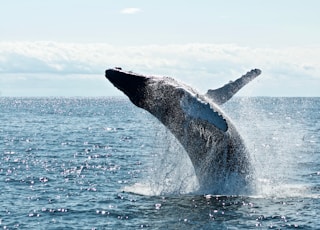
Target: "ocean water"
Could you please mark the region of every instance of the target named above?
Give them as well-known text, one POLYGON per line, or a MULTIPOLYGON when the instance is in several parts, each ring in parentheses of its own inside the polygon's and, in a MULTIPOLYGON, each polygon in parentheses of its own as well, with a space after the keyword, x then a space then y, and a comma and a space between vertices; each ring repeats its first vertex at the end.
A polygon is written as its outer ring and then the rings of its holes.
POLYGON ((134 106, 125 98, 0 98, 0 229, 270 229, 320 229, 320 98, 234 98, 223 106, 243 137, 250 152, 256 177, 254 194, 243 195, 201 194, 197 193, 197 182, 191 165, 186 153, 173 137, 158 121, 145 111, 134 106))

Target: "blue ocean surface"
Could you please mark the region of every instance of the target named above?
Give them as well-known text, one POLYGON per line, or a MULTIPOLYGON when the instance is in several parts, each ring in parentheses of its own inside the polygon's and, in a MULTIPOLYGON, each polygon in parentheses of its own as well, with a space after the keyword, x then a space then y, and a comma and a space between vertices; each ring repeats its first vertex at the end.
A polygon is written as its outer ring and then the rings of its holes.
POLYGON ((168 131, 150 114, 134 106, 130 101, 123 97, 89 98, 12 98, 0 97, 0 229, 210 229, 320 229, 320 98, 248 98, 236 97, 221 107, 232 119, 245 141, 250 153, 256 179, 254 193, 245 195, 203 194, 197 192, 197 183, 192 166, 185 151, 168 131))

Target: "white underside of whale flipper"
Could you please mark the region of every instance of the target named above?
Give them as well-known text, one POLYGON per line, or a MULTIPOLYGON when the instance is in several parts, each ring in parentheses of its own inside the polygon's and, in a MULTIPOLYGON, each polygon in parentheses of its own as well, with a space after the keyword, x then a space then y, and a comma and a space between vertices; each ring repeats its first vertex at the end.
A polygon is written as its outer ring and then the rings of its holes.
POLYGON ((181 99, 180 103, 181 107, 185 113, 193 119, 199 119, 204 120, 212 124, 219 129, 224 132, 228 131, 228 126, 226 120, 219 113, 219 112, 214 110, 210 105, 210 104, 199 100, 198 98, 189 96, 188 94, 181 99))

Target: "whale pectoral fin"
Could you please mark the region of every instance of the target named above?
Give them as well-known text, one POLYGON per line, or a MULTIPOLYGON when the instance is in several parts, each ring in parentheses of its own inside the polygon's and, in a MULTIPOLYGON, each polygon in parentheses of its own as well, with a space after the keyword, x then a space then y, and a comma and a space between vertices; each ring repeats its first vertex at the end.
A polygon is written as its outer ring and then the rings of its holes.
POLYGON ((215 103, 220 105, 225 103, 226 102, 244 86, 252 80, 261 74, 261 70, 258 69, 254 69, 252 70, 236 80, 227 84, 220 88, 213 90, 208 90, 206 94, 204 95, 206 96, 214 101, 215 103))
POLYGON ((189 96, 191 95, 185 95, 180 102, 181 107, 187 116, 193 119, 197 119, 208 122, 223 132, 226 132, 228 129, 228 125, 226 121, 222 115, 217 111, 213 108, 211 107, 209 103, 206 103, 201 101, 194 97, 189 96))

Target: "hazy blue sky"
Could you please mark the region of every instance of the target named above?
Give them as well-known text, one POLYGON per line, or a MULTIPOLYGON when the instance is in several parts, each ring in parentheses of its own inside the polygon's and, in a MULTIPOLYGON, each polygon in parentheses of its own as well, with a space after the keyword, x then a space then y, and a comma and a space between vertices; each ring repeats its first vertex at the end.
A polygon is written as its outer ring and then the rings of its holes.
POLYGON ((204 92, 209 88, 216 88, 254 68, 260 68, 263 72, 261 76, 241 91, 240 95, 253 96, 320 96, 320 0, 279 0, 259 1, 255 0, 227 1, 204 0, 198 1, 178 0, 174 1, 126 0, 119 1, 103 0, 57 0, 53 1, 33 0, 24 1, 16 0, 5 1, 0 0, 0 95, 5 96, 103 96, 120 94, 104 78, 104 69, 120 65, 125 69, 140 73, 172 76, 189 84, 204 92))

